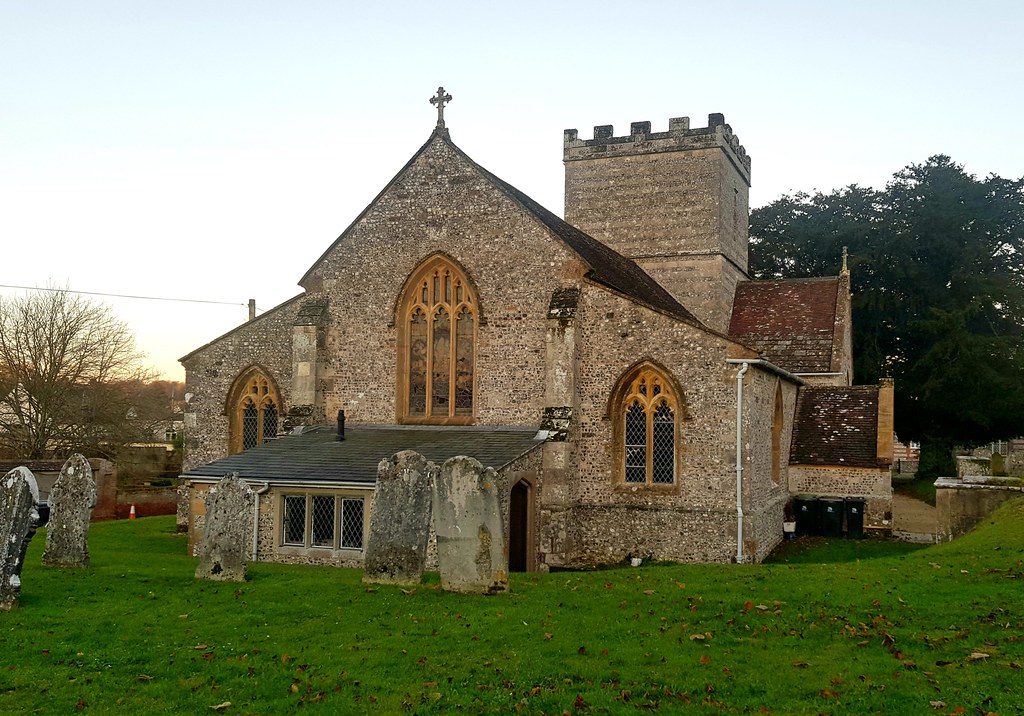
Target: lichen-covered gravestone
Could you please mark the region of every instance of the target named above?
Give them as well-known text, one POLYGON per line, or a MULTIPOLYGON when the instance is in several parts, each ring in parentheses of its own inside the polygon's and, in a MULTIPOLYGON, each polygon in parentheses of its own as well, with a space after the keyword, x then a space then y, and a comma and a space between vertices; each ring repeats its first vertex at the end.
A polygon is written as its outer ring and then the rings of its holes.
POLYGON ((445 461, 434 484, 433 497, 433 516, 436 535, 442 588, 448 591, 468 593, 492 594, 508 590, 508 559, 497 475, 493 468, 486 467, 472 457, 458 456, 445 461))
POLYGON ((43 565, 62 567, 88 567, 89 555, 87 543, 91 514, 96 504, 97 492, 92 469, 87 459, 80 454, 74 454, 65 463, 49 494, 50 516, 47 529, 46 546, 42 558, 43 565))
POLYGON ((247 545, 251 544, 253 525, 253 510, 255 493, 235 472, 223 478, 209 490, 205 498, 205 522, 202 542, 199 547, 199 563, 195 574, 196 578, 224 581, 244 581, 246 577, 247 545))
POLYGON ((37 509, 39 494, 35 477, 28 468, 21 466, 9 471, 0 482, 0 610, 7 611, 17 607, 21 592, 21 571, 28 543, 34 533, 39 520, 37 509))
POLYGON ((438 467, 414 451, 402 451, 379 463, 370 529, 364 561, 364 583, 419 584, 425 567, 430 525, 431 485, 438 467))

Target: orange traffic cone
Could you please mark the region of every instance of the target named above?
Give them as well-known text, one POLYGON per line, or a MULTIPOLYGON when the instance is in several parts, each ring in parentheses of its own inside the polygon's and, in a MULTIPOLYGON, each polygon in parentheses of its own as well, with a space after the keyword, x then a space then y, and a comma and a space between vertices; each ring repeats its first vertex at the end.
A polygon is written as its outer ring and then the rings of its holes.
POLYGON ((131 503, 129 515, 129 519, 132 520, 136 519, 136 510, 135 503, 131 503))

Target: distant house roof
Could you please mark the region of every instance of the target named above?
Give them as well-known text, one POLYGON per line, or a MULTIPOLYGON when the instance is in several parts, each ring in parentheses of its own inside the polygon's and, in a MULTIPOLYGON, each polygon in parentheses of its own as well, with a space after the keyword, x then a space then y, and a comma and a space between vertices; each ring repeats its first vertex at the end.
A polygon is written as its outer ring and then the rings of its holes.
POLYGON ((184 475, 190 478, 220 478, 235 471, 244 479, 277 483, 322 482, 374 485, 376 479, 378 462, 402 450, 415 450, 436 464, 456 455, 470 455, 488 467, 501 468, 543 443, 536 429, 501 427, 472 427, 352 425, 347 428, 344 441, 336 441, 336 429, 332 426, 319 426, 305 429, 301 434, 283 436, 256 447, 189 470, 184 475))
POLYGON ((789 464, 810 465, 845 465, 857 467, 878 467, 889 463, 877 457, 879 386, 805 386, 799 391, 789 464))
POLYGON ((793 373, 824 373, 832 371, 837 299, 840 282, 838 277, 742 282, 737 285, 730 327, 730 335, 755 348, 769 361, 793 373))

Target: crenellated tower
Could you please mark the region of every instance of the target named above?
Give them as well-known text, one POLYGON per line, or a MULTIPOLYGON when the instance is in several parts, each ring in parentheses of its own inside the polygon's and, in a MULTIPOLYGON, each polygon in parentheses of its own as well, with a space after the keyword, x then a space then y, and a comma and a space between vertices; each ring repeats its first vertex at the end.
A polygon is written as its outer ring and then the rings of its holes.
POLYGON ((668 132, 651 132, 651 122, 633 122, 628 136, 615 137, 612 125, 595 126, 593 140, 580 140, 576 129, 564 131, 565 219, 639 264, 708 327, 724 332, 728 330, 735 286, 747 277, 748 207, 751 161, 722 114, 710 114, 707 127, 691 129, 688 117, 670 119, 668 132))

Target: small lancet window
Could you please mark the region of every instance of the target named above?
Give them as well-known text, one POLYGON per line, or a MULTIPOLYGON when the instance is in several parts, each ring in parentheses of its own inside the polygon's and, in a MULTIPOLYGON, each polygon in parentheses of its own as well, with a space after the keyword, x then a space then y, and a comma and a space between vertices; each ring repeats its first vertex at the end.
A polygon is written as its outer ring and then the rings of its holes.
POLYGON ((402 326, 405 338, 399 380, 403 387, 400 417, 416 422, 446 422, 454 418, 471 418, 473 414, 475 374, 475 345, 478 310, 475 294, 462 271, 443 257, 435 257, 424 264, 414 273, 402 305, 402 326))

